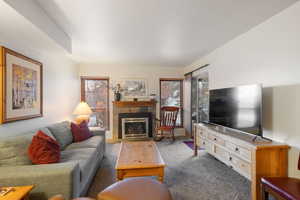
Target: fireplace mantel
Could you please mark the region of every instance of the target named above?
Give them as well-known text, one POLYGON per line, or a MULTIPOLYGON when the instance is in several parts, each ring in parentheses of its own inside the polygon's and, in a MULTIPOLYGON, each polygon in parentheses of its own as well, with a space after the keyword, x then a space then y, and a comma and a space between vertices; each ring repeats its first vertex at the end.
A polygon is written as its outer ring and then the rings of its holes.
POLYGON ((113 101, 113 105, 119 107, 144 107, 155 106, 157 102, 155 101, 113 101))
MULTIPOLYGON (((112 102, 113 106, 113 142, 115 142, 120 141, 119 136, 119 115, 123 113, 151 113, 152 117, 152 127, 155 127, 155 120, 154 120, 156 116, 156 106, 157 102, 153 100, 149 100, 151 101, 114 101, 112 102)), ((149 135, 153 135, 153 129, 151 130, 152 134, 149 135)))

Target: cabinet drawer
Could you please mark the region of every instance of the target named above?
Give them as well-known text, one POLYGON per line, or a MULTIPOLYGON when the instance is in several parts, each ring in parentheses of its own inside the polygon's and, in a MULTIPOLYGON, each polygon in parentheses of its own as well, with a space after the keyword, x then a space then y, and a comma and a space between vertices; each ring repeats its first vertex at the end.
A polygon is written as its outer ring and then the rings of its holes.
POLYGON ((241 156, 242 157, 246 159, 247 160, 251 161, 251 151, 245 148, 240 147, 239 149, 239 153, 241 156))
POLYGON ((247 162, 235 156, 231 155, 230 154, 229 159, 230 165, 237 171, 248 178, 249 180, 251 176, 251 167, 250 163, 247 162))
POLYGON ((210 140, 214 142, 223 146, 225 146, 225 140, 213 134, 209 134, 208 137, 210 140))
POLYGON ((237 146, 234 144, 230 142, 226 141, 226 145, 225 143, 226 148, 227 148, 231 151, 236 151, 237 146))
POLYGON ((228 150, 229 150, 236 153, 237 154, 238 154, 243 158, 246 160, 252 161, 251 160, 251 151, 245 148, 230 142, 226 141, 226 148, 228 148, 228 150))
POLYGON ((205 149, 206 151, 211 152, 212 151, 211 148, 212 144, 207 140, 203 140, 203 138, 200 143, 200 147, 205 149))
POLYGON ((206 138, 207 134, 206 131, 205 131, 201 129, 200 130, 198 133, 199 136, 205 138, 206 138))
POLYGON ((224 149, 220 147, 216 146, 218 145, 213 145, 213 151, 214 155, 220 159, 222 161, 226 163, 228 163, 229 153, 230 152, 228 152, 224 149))
POLYGON ((197 145, 201 148, 205 148, 206 141, 202 139, 199 141, 199 145, 197 145))

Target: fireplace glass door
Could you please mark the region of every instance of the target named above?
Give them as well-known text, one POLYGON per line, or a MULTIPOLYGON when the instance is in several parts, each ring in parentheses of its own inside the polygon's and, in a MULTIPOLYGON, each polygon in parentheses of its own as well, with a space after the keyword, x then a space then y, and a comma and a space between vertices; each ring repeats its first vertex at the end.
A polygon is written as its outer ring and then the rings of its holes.
POLYGON ((145 138, 149 137, 149 122, 148 118, 123 118, 122 121, 122 138, 125 139, 130 139, 145 138))

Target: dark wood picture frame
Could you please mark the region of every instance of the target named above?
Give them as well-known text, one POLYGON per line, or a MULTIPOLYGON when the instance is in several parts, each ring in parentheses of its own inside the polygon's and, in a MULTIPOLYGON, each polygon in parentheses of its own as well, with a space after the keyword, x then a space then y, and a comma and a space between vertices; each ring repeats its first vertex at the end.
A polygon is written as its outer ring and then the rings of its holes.
POLYGON ((184 105, 183 95, 184 91, 183 84, 184 79, 182 78, 160 78, 159 81, 159 91, 160 107, 160 111, 163 106, 161 104, 162 100, 161 99, 161 82, 164 81, 168 81, 172 82, 175 81, 179 81, 180 83, 180 106, 181 104, 180 109, 180 118, 181 116, 180 126, 176 126, 176 128, 182 128, 184 127, 183 110, 183 103, 184 105))
MULTIPOLYGON (((44 116, 43 115, 43 67, 42 63, 30 58, 23 55, 7 48, 3 47, 0 46, 0 99, 1 97, 0 106, 0 124, 30 119, 40 117, 44 116), (32 63, 39 66, 39 75, 40 81, 39 79, 40 87, 39 110, 39 114, 33 114, 21 116, 13 117, 7 117, 7 109, 6 107, 9 100, 7 96, 7 89, 8 91, 7 84, 7 63, 6 58, 7 54, 9 54, 28 62, 32 63)), ((10 99, 11 102, 13 100, 11 99, 10 99)))
MULTIPOLYGON (((109 77, 98 77, 86 76, 82 76, 80 77, 81 81, 81 101, 86 101, 85 96, 85 81, 88 80, 102 80, 107 81, 107 113, 107 130, 110 130, 110 100, 109 102, 110 96, 110 92, 109 87, 110 81, 109 77)), ((93 112, 98 109, 91 108, 93 112)))

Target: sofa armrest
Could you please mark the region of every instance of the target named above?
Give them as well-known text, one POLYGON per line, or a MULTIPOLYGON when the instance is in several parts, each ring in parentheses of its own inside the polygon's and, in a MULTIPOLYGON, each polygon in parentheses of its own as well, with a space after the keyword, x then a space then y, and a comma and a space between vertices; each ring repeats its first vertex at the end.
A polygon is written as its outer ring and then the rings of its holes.
POLYGON ((16 166, 0 167, 0 186, 10 186, 31 185, 35 185, 34 189, 30 195, 30 199, 47 199, 51 196, 58 194, 62 194, 68 199, 79 196, 78 195, 80 187, 80 171, 79 166, 77 162, 70 162, 66 163, 49 164, 39 165, 32 165, 16 166))
POLYGON ((96 135, 99 136, 103 136, 105 139, 106 131, 104 130, 91 129, 91 131, 96 137, 96 135))
POLYGON ((103 149, 103 155, 105 155, 106 147, 106 131, 102 130, 94 129, 95 130, 91 129, 91 133, 92 132, 94 136, 101 136, 103 139, 103 145, 102 143, 103 149))

